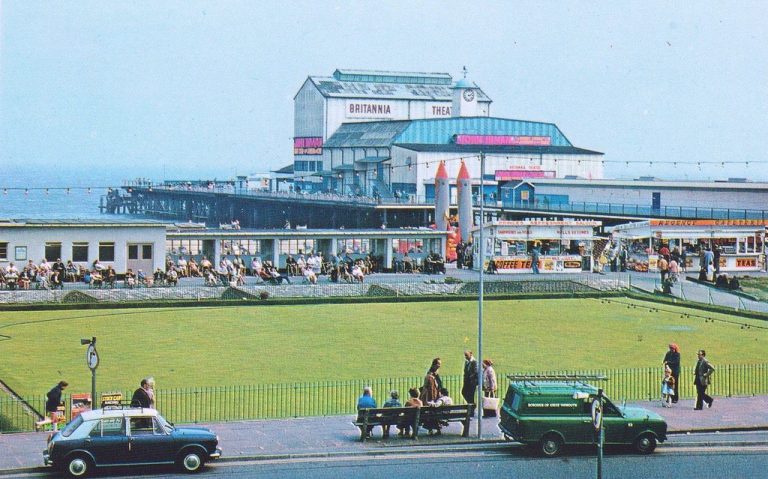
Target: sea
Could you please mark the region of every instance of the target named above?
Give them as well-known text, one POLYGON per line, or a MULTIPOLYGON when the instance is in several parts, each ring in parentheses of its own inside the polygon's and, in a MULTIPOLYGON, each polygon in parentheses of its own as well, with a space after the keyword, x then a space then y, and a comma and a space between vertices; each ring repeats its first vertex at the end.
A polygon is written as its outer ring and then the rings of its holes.
POLYGON ((100 214, 99 207, 100 199, 107 194, 108 188, 118 188, 137 178, 127 178, 125 172, 104 173, 80 172, 76 174, 51 176, 43 174, 39 171, 32 172, 24 171, 14 171, 0 176, 0 220, 15 219, 50 219, 54 220, 73 219, 101 219, 106 220, 127 217, 123 215, 100 214))

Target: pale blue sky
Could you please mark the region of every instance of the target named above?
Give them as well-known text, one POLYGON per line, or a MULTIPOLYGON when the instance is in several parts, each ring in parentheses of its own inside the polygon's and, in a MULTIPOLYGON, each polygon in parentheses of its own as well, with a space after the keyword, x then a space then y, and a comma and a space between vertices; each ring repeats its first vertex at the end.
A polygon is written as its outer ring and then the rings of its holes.
POLYGON ((471 77, 493 99, 492 116, 556 123, 576 146, 605 152, 607 161, 654 161, 654 164, 607 164, 607 174, 615 177, 722 178, 739 175, 768 181, 768 158, 765 145, 768 124, 768 2, 660 1, 613 2, 321 1, 58 1, 0 0, 0 164, 5 169, 36 168, 44 174, 65 178, 82 172, 170 178, 224 177, 279 168, 292 162, 293 97, 308 75, 329 75, 337 68, 448 72, 457 77, 465 64, 471 77), (719 162, 715 165, 662 165, 662 161, 719 162), (720 166, 721 161, 743 162, 720 166))

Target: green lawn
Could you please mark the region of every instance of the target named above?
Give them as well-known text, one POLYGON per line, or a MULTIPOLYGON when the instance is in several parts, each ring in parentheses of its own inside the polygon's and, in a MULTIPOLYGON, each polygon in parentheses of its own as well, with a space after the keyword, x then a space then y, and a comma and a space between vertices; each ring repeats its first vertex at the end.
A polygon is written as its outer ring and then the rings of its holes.
MULTIPOLYGON (((421 376, 434 356, 443 358, 443 375, 461 374, 464 348, 477 349, 477 304, 473 302, 420 303, 192 308, 18 312, 0 313, 0 334, 11 338, 0 340, 0 378, 23 396, 44 394, 57 380, 64 379, 72 384, 68 392, 90 391, 90 373, 85 364, 85 347, 80 345, 79 339, 97 336, 101 363, 98 372, 98 391, 135 389, 141 377, 153 375, 159 388, 264 384, 412 376, 421 376)), ((669 307, 674 312, 649 312, 653 304, 618 298, 607 303, 594 299, 486 301, 484 319, 484 356, 493 358, 499 373, 561 369, 646 367, 659 365, 670 340, 682 345, 684 365, 694 365, 696 348, 706 348, 714 364, 748 364, 765 362, 768 344, 768 323, 669 307), (739 322, 734 324, 680 316, 684 312, 739 322), (645 306, 628 309, 627 303, 645 306), (740 324, 751 324, 751 329, 743 329, 740 324)))
POLYGON ((762 301, 768 301, 768 278, 764 277, 751 277, 747 276, 742 278, 738 278, 743 291, 756 297, 762 301))

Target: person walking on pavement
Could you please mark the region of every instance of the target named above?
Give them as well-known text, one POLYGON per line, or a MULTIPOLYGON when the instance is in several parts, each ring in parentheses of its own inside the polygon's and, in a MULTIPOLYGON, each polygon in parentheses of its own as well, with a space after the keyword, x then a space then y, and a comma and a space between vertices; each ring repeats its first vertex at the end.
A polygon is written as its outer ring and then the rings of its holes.
POLYGON ((477 361, 474 357, 472 351, 466 350, 464 353, 465 360, 463 378, 462 396, 467 404, 474 404, 476 399, 475 398, 478 382, 478 366, 477 361))
POLYGON ((695 406, 694 410, 701 410, 703 407, 703 403, 706 403, 708 408, 712 408, 713 398, 706 393, 707 388, 710 384, 711 380, 711 376, 715 369, 706 358, 706 353, 704 349, 697 351, 698 360, 695 367, 694 374, 695 375, 694 384, 696 387, 697 394, 695 406))
POLYGON ((498 400, 496 399, 497 385, 497 381, 492 360, 488 359, 484 359, 482 362, 483 368, 483 393, 484 398, 489 398, 490 400, 483 399, 483 417, 495 417, 498 404, 498 400))
POLYGON ((539 274, 539 261, 541 253, 538 245, 534 245, 534 246, 531 252, 531 260, 532 272, 535 274, 539 274))
MULTIPOLYGON (((673 377, 675 385, 679 385, 680 363, 680 351, 679 346, 675 343, 671 343, 668 345, 669 349, 663 358, 663 365, 668 366, 671 370, 671 376, 673 377)), ((678 402, 679 396, 679 387, 675 386, 671 395, 671 403, 673 404, 678 402)))
POLYGON ((140 387, 134 391, 131 401, 131 406, 133 407, 150 408, 152 403, 149 391, 150 387, 149 381, 146 378, 141 380, 140 387))
POLYGON ((47 393, 46 410, 51 420, 54 432, 58 430, 58 408, 61 403, 62 394, 63 390, 69 385, 66 381, 60 381, 47 393))

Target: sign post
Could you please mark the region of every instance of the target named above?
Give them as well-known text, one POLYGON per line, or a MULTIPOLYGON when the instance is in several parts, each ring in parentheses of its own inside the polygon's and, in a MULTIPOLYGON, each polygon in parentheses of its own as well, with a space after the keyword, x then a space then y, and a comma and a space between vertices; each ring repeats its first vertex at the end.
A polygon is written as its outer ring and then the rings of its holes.
POLYGON ((598 388, 598 396, 593 400, 592 407, 592 416, 593 424, 597 437, 597 479, 602 479, 603 440, 604 442, 603 423, 602 424, 603 416, 603 390, 598 388))
POLYGON ((86 339, 81 339, 81 344, 88 345, 86 352, 86 363, 92 374, 91 394, 92 402, 96 397, 96 370, 99 364, 99 358, 98 353, 95 347, 96 337, 92 337, 90 340, 86 339))

